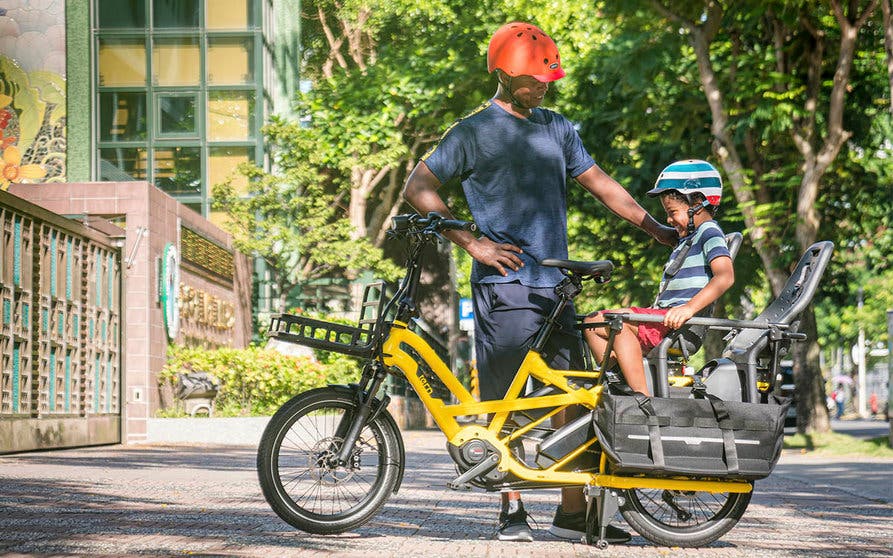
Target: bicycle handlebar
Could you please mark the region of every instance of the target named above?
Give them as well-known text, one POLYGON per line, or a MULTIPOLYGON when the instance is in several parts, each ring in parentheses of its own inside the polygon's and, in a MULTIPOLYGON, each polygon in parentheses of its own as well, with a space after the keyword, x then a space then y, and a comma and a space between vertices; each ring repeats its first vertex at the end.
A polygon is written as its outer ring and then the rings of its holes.
POLYGON ((417 214, 405 214, 392 217, 392 226, 389 233, 394 236, 403 236, 417 234, 433 235, 448 230, 462 230, 470 232, 476 232, 477 228, 476 224, 470 221, 466 221, 450 219, 446 219, 436 212, 430 212, 425 218, 417 214))

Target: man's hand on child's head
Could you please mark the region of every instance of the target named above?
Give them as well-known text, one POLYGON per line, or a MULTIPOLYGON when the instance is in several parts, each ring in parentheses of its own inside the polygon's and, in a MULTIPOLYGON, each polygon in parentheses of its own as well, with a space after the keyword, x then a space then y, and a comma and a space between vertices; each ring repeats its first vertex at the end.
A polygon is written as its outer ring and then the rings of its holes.
POLYGON ((694 315, 693 309, 688 306, 688 304, 670 308, 665 316, 664 325, 673 329, 678 329, 694 315))

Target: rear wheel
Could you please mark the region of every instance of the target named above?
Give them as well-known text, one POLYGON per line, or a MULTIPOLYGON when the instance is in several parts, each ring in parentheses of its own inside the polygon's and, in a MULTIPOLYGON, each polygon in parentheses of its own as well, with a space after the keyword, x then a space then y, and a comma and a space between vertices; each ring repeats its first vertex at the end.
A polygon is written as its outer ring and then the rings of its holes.
POLYGON ((399 432, 386 409, 363 428, 346 464, 338 465, 335 458, 341 447, 343 434, 356 412, 357 404, 352 393, 334 388, 322 388, 304 393, 290 400, 274 415, 264 432, 258 451, 257 464, 260 484, 265 498, 277 515, 296 528, 315 534, 333 534, 351 530, 367 522, 384 504, 397 485, 403 465, 400 451, 399 432))
POLYGON ((625 501, 621 509, 622 515, 631 526, 645 538, 659 545, 685 547, 698 547, 707 545, 717 540, 734 527, 743 515, 751 499, 751 493, 712 493, 708 492, 649 489, 629 489, 624 492, 625 501))

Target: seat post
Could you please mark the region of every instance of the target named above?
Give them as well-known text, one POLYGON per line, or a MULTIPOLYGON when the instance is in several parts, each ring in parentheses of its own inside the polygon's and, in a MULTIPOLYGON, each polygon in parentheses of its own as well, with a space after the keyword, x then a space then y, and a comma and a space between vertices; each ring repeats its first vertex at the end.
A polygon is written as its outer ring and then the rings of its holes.
POLYGON ((566 307, 568 303, 582 291, 582 279, 575 274, 566 272, 566 276, 564 280, 555 287, 555 292, 558 296, 558 301, 546 319, 543 325, 538 332, 530 349, 542 354, 545 344, 555 329, 559 317, 566 307))

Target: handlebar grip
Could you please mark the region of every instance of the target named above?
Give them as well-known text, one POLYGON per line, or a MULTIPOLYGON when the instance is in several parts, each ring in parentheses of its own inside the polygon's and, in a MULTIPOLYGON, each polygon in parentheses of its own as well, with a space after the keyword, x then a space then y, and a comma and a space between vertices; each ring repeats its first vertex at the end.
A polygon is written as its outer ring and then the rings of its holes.
POLYGON ((477 227, 475 223, 470 221, 452 220, 444 219, 438 222, 438 228, 441 230, 462 230, 470 232, 477 232, 477 227))

